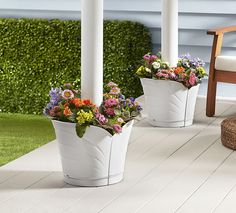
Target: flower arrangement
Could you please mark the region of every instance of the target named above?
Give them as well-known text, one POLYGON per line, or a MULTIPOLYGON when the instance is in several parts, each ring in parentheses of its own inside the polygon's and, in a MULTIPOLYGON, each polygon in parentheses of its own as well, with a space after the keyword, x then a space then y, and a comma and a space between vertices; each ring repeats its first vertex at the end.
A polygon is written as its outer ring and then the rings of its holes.
POLYGON ((44 114, 48 116, 52 119, 61 121, 66 122, 76 123, 76 132, 79 137, 83 137, 87 127, 91 125, 97 126, 103 128, 109 132, 113 135, 116 133, 122 133, 122 126, 124 125, 135 117, 139 115, 142 108, 137 101, 133 98, 125 98, 121 93, 120 89, 116 83, 110 82, 106 87, 106 92, 103 97, 104 97, 101 106, 98 107, 89 100, 84 100, 80 98, 80 92, 74 89, 72 85, 68 83, 61 88, 52 88, 49 93, 50 99, 44 110, 44 114))
POLYGON ((139 77, 165 80, 169 80, 176 81, 182 83, 185 87, 190 88, 197 85, 197 84, 201 83, 201 79, 205 77, 207 75, 205 70, 204 67, 205 64, 201 59, 197 58, 193 58, 188 54, 181 56, 179 59, 176 67, 170 67, 168 62, 163 61, 161 57, 161 54, 159 53, 156 55, 149 53, 143 56, 144 65, 143 65, 138 69, 136 73, 139 77))

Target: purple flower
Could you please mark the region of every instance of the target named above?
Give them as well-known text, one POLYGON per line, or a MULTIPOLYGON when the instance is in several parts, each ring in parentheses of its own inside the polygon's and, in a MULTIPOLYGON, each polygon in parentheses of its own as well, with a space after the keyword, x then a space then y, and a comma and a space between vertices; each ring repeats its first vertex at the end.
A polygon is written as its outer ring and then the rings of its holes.
POLYGON ((122 100, 125 100, 125 96, 121 94, 120 94, 119 98, 122 100))
POLYGON ((179 57, 182 59, 192 60, 190 59, 192 59, 191 55, 188 53, 179 57))
POLYGON ((130 100, 133 105, 135 101, 135 98, 131 97, 128 99, 130 100))
POLYGON ((95 115, 96 119, 98 119, 99 122, 103 125, 107 123, 108 121, 108 120, 105 116, 100 113, 98 113, 95 115))
POLYGON ((183 61, 183 66, 189 68, 190 66, 188 61, 183 61))
POLYGON ((51 99, 51 101, 55 101, 53 102, 57 101, 58 102, 61 98, 61 92, 62 92, 60 88, 52 88, 49 93, 49 95, 51 99))
POLYGON ((116 124, 115 123, 112 127, 115 132, 117 133, 121 133, 122 131, 122 127, 120 125, 116 124))
POLYGON ((142 109, 141 105, 138 105, 137 110, 139 113, 142 109))
POLYGON ((52 110, 53 109, 55 105, 53 103, 49 102, 44 109, 43 112, 44 115, 49 116, 50 114, 50 110, 52 110))

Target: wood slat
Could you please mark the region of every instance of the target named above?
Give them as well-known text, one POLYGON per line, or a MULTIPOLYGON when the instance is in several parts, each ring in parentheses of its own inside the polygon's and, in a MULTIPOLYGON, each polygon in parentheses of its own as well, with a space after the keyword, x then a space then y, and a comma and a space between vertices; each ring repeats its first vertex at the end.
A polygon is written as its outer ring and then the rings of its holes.
MULTIPOLYGON (((40 10, 55 10, 59 11, 62 10, 75 11, 80 11, 81 7, 81 0, 74 1, 76 0, 67 0, 66 2, 62 0, 41 0, 40 2, 35 0, 22 0, 20 4, 19 1, 15 0, 7 1, 9 0, 1 0, 1 8, 8 9, 17 9, 40 10)), ((225 0, 224 2, 220 1, 204 0, 206 1, 192 0, 183 0, 179 2, 179 13, 192 13, 223 14, 236 14, 234 9, 236 6, 236 2, 229 0, 225 0)), ((135 0, 135 4, 132 0, 126 1, 128 0, 122 0, 118 1, 114 0, 104 0, 104 6, 105 10, 116 11, 141 11, 150 12, 161 11, 161 0, 148 0, 148 4, 144 4, 143 0, 135 0)))
MULTIPOLYGON (((183 213, 192 212, 213 212, 216 207, 228 193, 236 183, 235 177, 236 175, 236 163, 235 165, 236 157, 236 153, 234 152, 209 179, 190 197, 178 211, 179 212, 183 213)), ((224 210, 221 212, 229 212, 225 210, 224 210)), ((235 197, 234 200, 235 202, 235 197)))

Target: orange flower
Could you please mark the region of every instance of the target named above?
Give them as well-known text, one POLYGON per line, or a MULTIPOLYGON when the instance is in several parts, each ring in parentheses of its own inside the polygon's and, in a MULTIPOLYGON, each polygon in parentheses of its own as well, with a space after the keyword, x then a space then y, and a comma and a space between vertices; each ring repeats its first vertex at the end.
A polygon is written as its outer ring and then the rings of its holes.
POLYGON ((73 114, 72 113, 69 107, 67 106, 64 110, 63 112, 65 116, 69 116, 73 114))
POLYGON ((83 100, 84 104, 87 105, 93 105, 93 102, 92 104, 91 100, 83 100))
POLYGON ((68 107, 69 103, 67 101, 64 105, 64 107, 68 107))
POLYGON ((72 103, 77 107, 79 107, 84 106, 84 102, 80 99, 79 98, 75 98, 71 100, 71 104, 72 103))
POLYGON ((185 70, 185 68, 181 67, 177 67, 175 68, 174 69, 174 73, 176 74, 180 74, 184 72, 185 70))

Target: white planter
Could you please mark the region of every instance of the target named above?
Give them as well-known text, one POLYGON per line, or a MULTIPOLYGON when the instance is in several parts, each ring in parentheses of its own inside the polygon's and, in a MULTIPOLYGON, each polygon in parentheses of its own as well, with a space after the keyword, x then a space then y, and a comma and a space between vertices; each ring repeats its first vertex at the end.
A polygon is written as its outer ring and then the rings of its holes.
POLYGON ((122 133, 112 136, 110 133, 103 129, 95 126, 91 126, 87 128, 83 138, 79 138, 76 133, 74 123, 60 122, 61 121, 52 120, 59 146, 64 177, 64 181, 72 185, 85 186, 101 186, 113 184, 119 182, 123 179, 125 160, 127 149, 129 139, 133 123, 132 121, 123 126, 122 133))
POLYGON ((193 87, 189 89, 185 87, 180 83, 174 81, 164 80, 152 80, 154 79, 141 78, 141 82, 143 87, 145 99, 145 105, 148 115, 148 120, 150 124, 154 126, 165 127, 183 127, 192 125, 193 121, 194 114, 197 95, 198 93, 199 85, 193 87))

